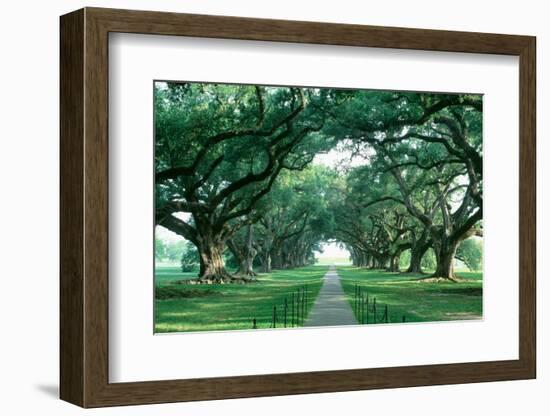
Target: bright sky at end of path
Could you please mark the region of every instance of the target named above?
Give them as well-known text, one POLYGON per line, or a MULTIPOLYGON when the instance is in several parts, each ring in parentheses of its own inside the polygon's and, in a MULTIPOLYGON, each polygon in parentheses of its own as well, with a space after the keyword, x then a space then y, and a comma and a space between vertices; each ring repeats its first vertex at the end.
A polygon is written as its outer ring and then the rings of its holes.
POLYGON ((321 247, 322 247, 323 252, 316 251, 315 254, 317 258, 345 258, 345 259, 349 258, 350 254, 346 249, 342 248, 335 242, 331 242, 329 243, 322 243, 321 247))

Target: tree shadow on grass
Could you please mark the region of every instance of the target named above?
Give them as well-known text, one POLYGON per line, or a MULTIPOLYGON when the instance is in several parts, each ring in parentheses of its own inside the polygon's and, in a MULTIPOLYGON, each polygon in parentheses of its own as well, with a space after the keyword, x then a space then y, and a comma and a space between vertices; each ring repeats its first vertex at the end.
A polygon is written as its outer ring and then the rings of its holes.
POLYGON ((436 291, 443 294, 455 295, 472 296, 482 296, 482 288, 480 287, 458 287, 454 288, 442 288, 436 291))
POLYGON ((179 287, 175 286, 159 286, 155 288, 155 299, 159 300, 170 299, 192 298, 209 296, 219 294, 221 293, 209 289, 203 290, 184 288, 179 287))

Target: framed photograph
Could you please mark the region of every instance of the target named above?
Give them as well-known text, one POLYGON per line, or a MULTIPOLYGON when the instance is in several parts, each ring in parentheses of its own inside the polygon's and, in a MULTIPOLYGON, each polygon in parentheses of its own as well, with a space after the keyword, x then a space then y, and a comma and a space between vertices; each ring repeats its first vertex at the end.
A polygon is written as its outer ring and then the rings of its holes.
POLYGON ((92 8, 84 8, 61 17, 61 139, 60 398, 83 407, 92 407, 526 379, 536 377, 535 288, 536 209, 535 148, 535 37, 92 8))

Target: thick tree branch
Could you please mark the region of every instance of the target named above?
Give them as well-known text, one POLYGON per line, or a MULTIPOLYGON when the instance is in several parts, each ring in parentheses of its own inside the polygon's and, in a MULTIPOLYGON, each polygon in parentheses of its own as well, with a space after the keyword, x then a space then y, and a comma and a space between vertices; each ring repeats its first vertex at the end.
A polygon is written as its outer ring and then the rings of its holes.
POLYGON ((175 233, 182 236, 193 243, 198 247, 199 245, 198 237, 196 229, 182 220, 172 215, 167 215, 160 220, 157 224, 162 226, 175 233))
MULTIPOLYGON (((265 115, 259 117, 259 125, 253 128, 232 130, 220 133, 207 139, 197 154, 194 161, 191 166, 183 166, 170 168, 155 174, 155 181, 160 182, 169 179, 173 179, 180 176, 190 176, 194 174, 202 160, 209 150, 214 146, 224 141, 244 136, 265 137, 271 136, 281 127, 289 123, 299 115, 305 107, 303 92, 298 88, 299 98, 299 104, 289 114, 282 118, 267 130, 262 129, 265 119, 265 115)), ((260 100, 260 107, 264 108, 263 100, 260 100)), ((255 93, 259 94, 258 89, 255 93)))

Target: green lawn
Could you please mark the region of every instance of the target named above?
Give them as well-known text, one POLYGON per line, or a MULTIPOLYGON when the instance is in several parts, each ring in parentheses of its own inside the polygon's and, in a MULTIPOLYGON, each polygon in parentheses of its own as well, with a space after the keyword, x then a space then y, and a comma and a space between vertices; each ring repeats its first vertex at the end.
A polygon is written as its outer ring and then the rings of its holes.
MULTIPOLYGON (((402 322, 404 315, 407 322, 420 322, 482 319, 482 273, 466 272, 456 273, 468 281, 457 283, 432 283, 422 282, 417 279, 427 275, 416 275, 359 269, 352 266, 337 267, 345 293, 353 309, 354 301, 355 284, 359 285, 364 295, 368 294, 371 306, 374 298, 376 298, 378 321, 382 319, 385 305, 388 305, 389 323, 402 322)), ((369 324, 372 320, 372 312, 369 316, 369 324)), ((359 313, 355 313, 359 321, 359 313)))
POLYGON ((337 264, 346 265, 351 265, 351 261, 346 257, 321 257, 316 259, 316 264, 321 265, 333 265, 331 264, 339 265, 337 264))
POLYGON ((155 333, 174 332, 246 329, 252 329, 252 320, 256 319, 258 328, 268 328, 272 327, 273 307, 277 307, 278 322, 277 327, 283 327, 283 308, 285 297, 288 301, 288 309, 287 322, 290 326, 290 306, 291 294, 307 285, 308 295, 306 306, 306 318, 320 289, 323 277, 327 270, 326 266, 312 266, 291 270, 277 270, 270 274, 260 274, 257 282, 244 285, 236 284, 189 285, 176 283, 177 280, 195 278, 197 273, 181 273, 177 267, 158 267, 156 270, 155 333))

